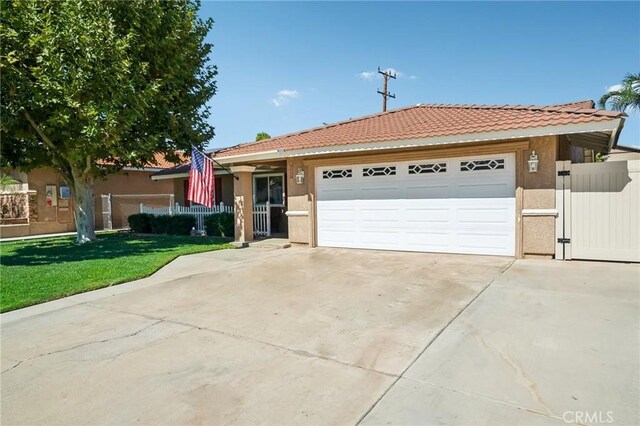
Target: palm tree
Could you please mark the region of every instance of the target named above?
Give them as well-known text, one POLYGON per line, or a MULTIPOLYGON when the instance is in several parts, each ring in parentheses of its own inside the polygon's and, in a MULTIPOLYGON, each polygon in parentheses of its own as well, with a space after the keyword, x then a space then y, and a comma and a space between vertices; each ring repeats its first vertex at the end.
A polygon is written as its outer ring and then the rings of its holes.
POLYGON ((16 184, 20 182, 8 174, 0 173, 0 188, 4 189, 5 188, 11 185, 12 185, 16 184))
POLYGON ((600 108, 606 108, 607 102, 611 107, 611 109, 618 111, 630 110, 631 111, 640 111, 640 73, 634 74, 631 73, 626 75, 621 84, 616 86, 614 90, 611 90, 600 98, 599 102, 600 108))

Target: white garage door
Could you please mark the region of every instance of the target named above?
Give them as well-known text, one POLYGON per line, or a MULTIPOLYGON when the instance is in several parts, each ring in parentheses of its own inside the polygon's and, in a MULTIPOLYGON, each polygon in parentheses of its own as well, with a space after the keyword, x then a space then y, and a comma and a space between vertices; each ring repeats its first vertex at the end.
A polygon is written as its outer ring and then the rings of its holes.
POLYGON ((515 159, 513 154, 473 157, 316 168, 318 246, 455 253, 487 254, 513 256, 515 252, 515 159))

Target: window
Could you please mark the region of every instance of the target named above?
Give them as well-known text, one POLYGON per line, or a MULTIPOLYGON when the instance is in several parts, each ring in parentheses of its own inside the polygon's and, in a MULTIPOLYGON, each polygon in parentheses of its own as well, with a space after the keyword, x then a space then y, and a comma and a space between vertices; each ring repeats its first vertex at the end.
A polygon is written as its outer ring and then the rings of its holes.
POLYGON ((271 204, 278 205, 284 205, 284 180, 282 175, 262 176, 257 175, 254 179, 255 190, 255 204, 265 204, 268 200, 271 204))
POLYGON ((444 173, 447 171, 447 167, 446 163, 428 163, 424 164, 415 164, 409 165, 408 170, 409 175, 423 174, 440 173, 444 173))
POLYGON ((396 166, 382 166, 380 167, 373 167, 363 168, 363 177, 382 176, 391 176, 396 175, 396 166))
POLYGON ((352 169, 336 169, 334 170, 326 170, 322 172, 322 178, 325 179, 333 179, 348 178, 352 177, 352 169))
POLYGON ((504 159, 491 159, 487 160, 479 160, 465 161, 461 162, 460 166, 460 170, 464 172, 467 171, 495 170, 504 169, 505 167, 504 159))

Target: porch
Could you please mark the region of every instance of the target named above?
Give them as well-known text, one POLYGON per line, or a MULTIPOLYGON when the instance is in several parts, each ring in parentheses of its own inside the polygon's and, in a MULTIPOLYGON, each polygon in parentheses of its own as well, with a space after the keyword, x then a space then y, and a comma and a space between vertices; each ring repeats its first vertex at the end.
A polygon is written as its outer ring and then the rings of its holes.
POLYGON ((234 177, 233 184, 235 219, 236 226, 235 235, 235 240, 239 242, 247 242, 255 239, 274 238, 284 239, 288 238, 287 198, 288 196, 286 162, 281 162, 257 166, 242 166, 230 167, 234 177), (245 218, 243 212, 252 212, 252 219, 245 218))

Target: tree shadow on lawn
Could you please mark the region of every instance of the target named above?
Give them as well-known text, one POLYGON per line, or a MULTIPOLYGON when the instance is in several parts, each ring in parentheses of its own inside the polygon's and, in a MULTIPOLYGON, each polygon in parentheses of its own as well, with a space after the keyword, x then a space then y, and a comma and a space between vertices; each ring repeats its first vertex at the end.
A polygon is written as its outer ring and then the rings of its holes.
POLYGON ((42 240, 35 240, 0 244, 0 266, 16 266, 45 265, 66 262, 72 262, 103 259, 116 259, 121 258, 124 263, 128 258, 175 251, 175 249, 185 245, 194 246, 211 246, 212 250, 221 245, 228 243, 227 239, 214 237, 171 236, 164 235, 154 236, 137 236, 129 234, 98 235, 99 240, 81 245, 75 243, 73 237, 42 240))

